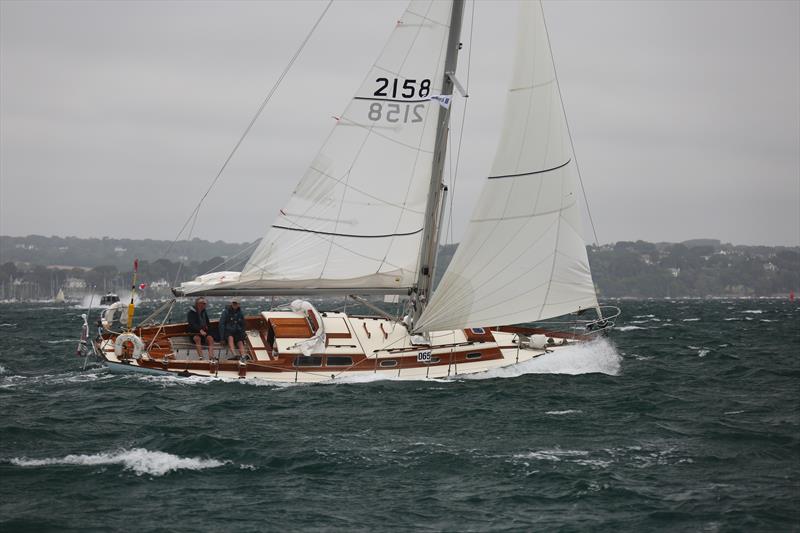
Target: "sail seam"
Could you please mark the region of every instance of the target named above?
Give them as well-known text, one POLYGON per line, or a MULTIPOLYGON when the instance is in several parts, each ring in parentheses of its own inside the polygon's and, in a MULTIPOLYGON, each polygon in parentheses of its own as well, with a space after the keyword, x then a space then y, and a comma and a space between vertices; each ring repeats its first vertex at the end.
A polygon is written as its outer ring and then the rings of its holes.
POLYGON ((496 179, 511 178, 520 177, 539 174, 546 173, 557 170, 564 167, 570 163, 572 160, 571 158, 562 164, 552 168, 529 172, 524 173, 503 175, 494 176, 490 176, 486 179, 496 179))
POLYGON ((302 228, 294 228, 277 225, 272 225, 272 228, 281 229, 289 231, 294 231, 339 237, 362 238, 386 238, 402 236, 408 236, 417 234, 424 230, 421 229, 415 231, 403 233, 395 233, 375 235, 361 235, 332 232, 319 231, 302 228))
MULTIPOLYGON (((394 207, 403 211, 409 211, 418 214, 423 214, 423 212, 419 210, 411 209, 403 205, 387 201, 387 200, 377 197, 366 192, 345 182, 340 179, 312 166, 310 169, 314 170, 321 175, 330 179, 338 183, 344 187, 356 191, 365 196, 388 206, 394 207)), ((294 215, 305 218, 317 218, 315 217, 308 217, 305 215, 294 215)))
POLYGON ((525 86, 515 87, 509 88, 509 92, 514 92, 518 91, 534 89, 544 87, 552 84, 556 81, 554 77, 553 79, 538 84, 534 84, 525 86))
POLYGON ((471 219, 470 222, 482 222, 501 221, 530 218, 535 218, 541 216, 551 215, 555 213, 560 213, 577 204, 577 200, 574 201, 560 208, 548 211, 515 216, 510 216, 476 219, 471 219))
POLYGON ((402 142, 382 134, 377 130, 375 126, 370 125, 370 126, 342 117, 340 120, 340 125, 352 125, 366 130, 368 135, 372 134, 391 142, 414 151, 433 154, 433 150, 425 150, 402 142), (346 124, 341 124, 342 120, 346 122, 346 124))
MULTIPOLYGON (((531 245, 525 248, 513 259, 507 262, 506 266, 502 268, 499 272, 493 273, 491 279, 484 281, 478 277, 473 278, 474 283, 484 289, 490 287, 492 281, 496 280, 499 274, 503 272, 510 266, 548 235, 548 233, 556 221, 546 228, 544 228, 539 237, 534 240, 531 245)), ((468 306, 469 302, 466 305, 461 303, 468 300, 471 295, 467 291, 472 289, 468 286, 466 290, 463 289, 457 293, 448 295, 452 305, 448 308, 444 308, 442 312, 449 312, 460 311, 468 306)), ((549 254, 533 266, 499 287, 491 287, 490 291, 495 293, 514 283, 529 272, 537 268, 549 258, 549 254)), ((479 270, 483 272, 492 272, 488 269, 492 261, 488 261, 479 270)), ((513 237, 504 247, 503 250, 513 241, 513 237)), ((523 230, 527 224, 525 224, 519 229, 517 233, 523 230)))
MULTIPOLYGON (((429 18, 425 15, 420 14, 407 9, 406 13, 416 16, 423 20, 440 26, 444 28, 450 28, 449 24, 445 24, 435 20, 429 18)), ((410 26, 417 25, 421 26, 420 24, 401 22, 400 26, 410 26)), ((430 11, 430 4, 429 9, 430 11)))

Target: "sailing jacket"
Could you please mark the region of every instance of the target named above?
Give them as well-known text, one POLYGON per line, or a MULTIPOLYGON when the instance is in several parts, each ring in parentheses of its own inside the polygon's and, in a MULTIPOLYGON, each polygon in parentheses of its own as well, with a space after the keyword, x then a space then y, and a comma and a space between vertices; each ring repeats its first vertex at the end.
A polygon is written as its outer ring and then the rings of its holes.
POLYGON ((210 322, 206 310, 204 309, 198 313, 195 307, 191 307, 187 314, 188 330, 192 333, 198 333, 203 330, 210 334, 210 322))
POLYGON ((245 322, 241 307, 235 310, 229 305, 223 310, 220 318, 219 325, 220 338, 224 341, 226 339, 226 335, 233 335, 236 333, 243 333, 245 329, 245 322))

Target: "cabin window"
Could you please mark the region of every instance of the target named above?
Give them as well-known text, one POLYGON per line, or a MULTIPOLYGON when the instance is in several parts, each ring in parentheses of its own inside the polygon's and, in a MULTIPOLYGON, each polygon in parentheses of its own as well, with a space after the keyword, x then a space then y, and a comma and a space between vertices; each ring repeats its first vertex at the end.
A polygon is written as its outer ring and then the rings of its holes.
POLYGON ((293 363, 295 367, 318 367, 322 366, 322 356, 297 356, 293 363))
POLYGON ((478 328, 471 328, 471 331, 475 334, 481 335, 485 334, 485 332, 484 328, 480 328, 480 327, 478 328))
POLYGON ((480 352, 471 352, 466 355, 466 359, 479 359, 482 357, 482 353, 480 352))
POLYGON ((327 356, 327 366, 350 366, 353 364, 352 357, 348 356, 327 356))
POLYGON ((440 362, 440 357, 436 356, 433 356, 428 363, 429 364, 435 364, 440 362))
POLYGON ((383 367, 394 367, 398 364, 397 360, 385 360, 380 362, 380 366, 383 367))

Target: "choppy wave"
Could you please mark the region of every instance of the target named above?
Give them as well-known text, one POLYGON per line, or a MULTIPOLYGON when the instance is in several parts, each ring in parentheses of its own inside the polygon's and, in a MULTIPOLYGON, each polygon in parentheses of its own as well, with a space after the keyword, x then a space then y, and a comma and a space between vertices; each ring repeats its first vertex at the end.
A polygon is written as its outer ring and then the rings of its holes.
POLYGON ((649 329, 647 328, 639 326, 631 325, 629 326, 623 326, 615 328, 619 331, 627 331, 640 330, 649 329))
POLYGON ((30 459, 26 458, 11 458, 10 463, 17 466, 28 467, 55 466, 73 466, 122 465, 125 470, 130 470, 140 475, 162 476, 170 472, 180 470, 200 470, 220 467, 230 462, 211 459, 204 459, 196 457, 182 457, 159 451, 151 451, 141 448, 134 448, 129 450, 124 449, 110 452, 87 455, 69 455, 58 458, 30 459))
POLYGON ((0 379, 0 388, 10 388, 30 386, 70 384, 78 384, 114 378, 111 374, 101 369, 100 371, 72 372, 60 374, 43 374, 30 376, 22 375, 7 375, 0 379))
POLYGON ((569 410, 551 411, 546 411, 545 414, 553 416, 559 416, 571 414, 580 414, 584 412, 582 410, 578 410, 568 409, 569 410))
POLYGON ((693 459, 680 452, 675 446, 669 446, 662 449, 639 446, 629 446, 594 450, 576 450, 556 448, 548 448, 513 454, 512 459, 516 461, 523 460, 528 467, 532 461, 575 463, 574 464, 592 467, 607 468, 615 464, 623 463, 636 468, 647 468, 658 465, 678 465, 686 463, 694 463, 693 459))

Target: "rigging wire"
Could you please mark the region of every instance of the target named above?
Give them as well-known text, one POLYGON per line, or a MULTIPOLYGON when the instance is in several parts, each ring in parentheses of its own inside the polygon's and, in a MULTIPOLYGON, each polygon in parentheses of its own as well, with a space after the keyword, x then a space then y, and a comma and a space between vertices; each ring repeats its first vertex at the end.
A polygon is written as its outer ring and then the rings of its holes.
POLYGON ((553 55, 546 19, 544 15, 544 9, 540 1, 540 7, 542 14, 542 19, 548 46, 550 50, 551 62, 552 64, 562 111, 567 129, 573 158, 578 176, 588 216, 591 226, 594 238, 595 245, 599 245, 597 234, 590 208, 578 162, 577 156, 575 152, 573 138, 571 131, 564 104, 555 62, 553 55))
MULTIPOLYGON (((257 111, 227 157, 216 175, 185 222, 173 241, 161 257, 164 257, 169 254, 175 244, 189 225, 191 224, 187 240, 191 239, 191 236, 201 208, 203 203, 214 187, 229 163, 263 111, 266 106, 312 36, 334 1, 330 0, 294 54, 285 68, 262 102, 257 111)), ((183 262, 179 263, 182 267, 183 262)))
POLYGON ((447 244, 452 244, 453 240, 453 226, 452 222, 457 178, 465 123, 469 91, 469 87, 471 64, 471 54, 473 46, 473 34, 475 14, 475 0, 473 0, 472 5, 470 25, 469 44, 467 61, 466 84, 465 89, 467 96, 464 100, 464 106, 462 112, 462 116, 459 135, 459 140, 456 157, 455 169, 452 173, 452 181, 450 189, 448 219, 446 235, 447 244))

